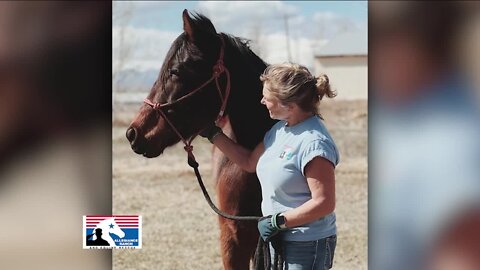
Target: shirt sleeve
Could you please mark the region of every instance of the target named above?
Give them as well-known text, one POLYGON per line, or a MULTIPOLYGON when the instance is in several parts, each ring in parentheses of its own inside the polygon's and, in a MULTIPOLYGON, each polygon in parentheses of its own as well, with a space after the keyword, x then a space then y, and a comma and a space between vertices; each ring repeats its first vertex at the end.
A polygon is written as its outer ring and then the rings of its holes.
POLYGON ((326 159, 332 163, 335 167, 339 161, 339 157, 338 152, 335 145, 331 140, 327 139, 318 139, 320 140, 315 140, 306 145, 302 154, 300 161, 300 170, 305 177, 304 170, 307 164, 314 158, 318 156, 326 159))

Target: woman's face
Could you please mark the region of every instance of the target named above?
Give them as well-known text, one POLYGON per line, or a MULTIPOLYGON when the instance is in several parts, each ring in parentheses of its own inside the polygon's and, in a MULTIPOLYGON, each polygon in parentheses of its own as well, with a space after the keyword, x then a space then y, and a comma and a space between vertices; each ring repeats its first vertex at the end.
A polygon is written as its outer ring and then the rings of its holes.
POLYGON ((267 108, 272 119, 282 120, 286 120, 288 118, 289 114, 288 106, 281 104, 280 100, 271 93, 268 89, 268 84, 265 83, 263 89, 262 94, 263 92, 263 98, 261 99, 261 103, 265 105, 267 108))

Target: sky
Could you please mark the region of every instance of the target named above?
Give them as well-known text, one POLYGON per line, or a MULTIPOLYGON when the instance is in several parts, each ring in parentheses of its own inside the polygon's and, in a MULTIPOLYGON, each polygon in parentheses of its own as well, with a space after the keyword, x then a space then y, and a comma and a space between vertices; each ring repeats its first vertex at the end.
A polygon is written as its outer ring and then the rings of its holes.
POLYGON ((361 1, 183 1, 163 1, 159 2, 143 1, 130 2, 126 1, 114 2, 113 13, 113 49, 114 71, 131 69, 142 72, 149 70, 159 70, 166 54, 171 44, 176 37, 183 32, 183 25, 181 15, 184 9, 194 12, 198 12, 208 17, 216 28, 217 32, 223 32, 251 40, 251 49, 268 63, 288 62, 288 54, 285 21, 285 15, 288 19, 290 60, 309 67, 313 66, 315 49, 334 37, 346 32, 359 31, 367 35, 367 1, 361 1))

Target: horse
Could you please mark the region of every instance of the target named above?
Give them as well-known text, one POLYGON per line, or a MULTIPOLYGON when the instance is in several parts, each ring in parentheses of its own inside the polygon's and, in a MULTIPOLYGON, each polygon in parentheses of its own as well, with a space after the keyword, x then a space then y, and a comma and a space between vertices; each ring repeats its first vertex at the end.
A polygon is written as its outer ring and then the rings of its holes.
MULTIPOLYGON (((111 236, 110 235, 111 233, 116 235, 120 238, 122 238, 125 236, 125 232, 121 229, 115 221, 113 217, 112 217, 99 222, 93 230, 94 233, 97 228, 103 229, 102 230, 102 234, 101 238, 105 240, 109 243, 109 246, 116 246, 115 242, 111 236)), ((92 240, 96 240, 96 235, 92 235, 92 240)))
MULTIPOLYGON (((263 140, 264 135, 276 122, 269 117, 268 110, 260 102, 262 95, 262 83, 259 78, 268 65, 250 50, 247 40, 224 33, 218 33, 210 20, 199 12, 191 15, 185 9, 182 15, 184 31, 174 41, 165 58, 158 77, 144 103, 126 131, 126 136, 134 152, 148 158, 153 158, 162 154, 164 149, 181 141, 185 142, 187 152, 191 153, 190 143, 197 134, 216 120, 227 135, 239 144, 248 149, 253 150, 255 146, 263 140)), ((261 216, 261 188, 256 174, 246 172, 226 158, 219 150, 213 147, 212 156, 218 204, 220 209, 228 214, 241 216, 250 215, 261 216)), ((225 269, 248 269, 250 261, 254 256, 259 235, 256 222, 248 221, 235 221, 219 217, 221 255, 225 269)))

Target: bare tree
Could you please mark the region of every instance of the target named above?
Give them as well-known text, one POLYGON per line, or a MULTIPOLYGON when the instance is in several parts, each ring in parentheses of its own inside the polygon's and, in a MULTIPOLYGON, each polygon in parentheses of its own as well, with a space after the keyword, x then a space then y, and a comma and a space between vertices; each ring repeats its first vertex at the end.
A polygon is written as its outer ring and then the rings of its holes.
POLYGON ((253 41, 251 47, 254 52, 261 58, 265 58, 268 51, 266 48, 266 42, 264 36, 265 33, 263 25, 263 18, 257 16, 251 20, 250 33, 249 35, 252 41, 253 41))
POLYGON ((292 62, 292 59, 290 45, 290 44, 289 25, 288 20, 293 16, 286 13, 284 13, 283 16, 284 23, 285 29, 286 40, 286 44, 287 58, 289 62, 292 62))
MULTIPOLYGON (((126 31, 134 12, 134 7, 131 2, 119 2, 113 1, 113 10, 112 19, 114 28, 113 35, 113 58, 112 56, 113 64, 112 76, 113 90, 113 96, 116 91, 121 91, 117 83, 119 79, 118 76, 119 72, 125 67, 125 64, 130 57, 132 52, 131 43, 126 43, 126 31)), ((131 35, 129 38, 132 39, 131 35)))
POLYGON ((337 35, 353 31, 357 29, 357 28, 353 22, 350 19, 346 18, 343 18, 336 20, 337 26, 337 35))
POLYGON ((310 45, 314 48, 317 48, 322 46, 327 37, 327 26, 328 24, 326 19, 322 17, 320 17, 316 19, 313 35, 312 45, 310 45))

